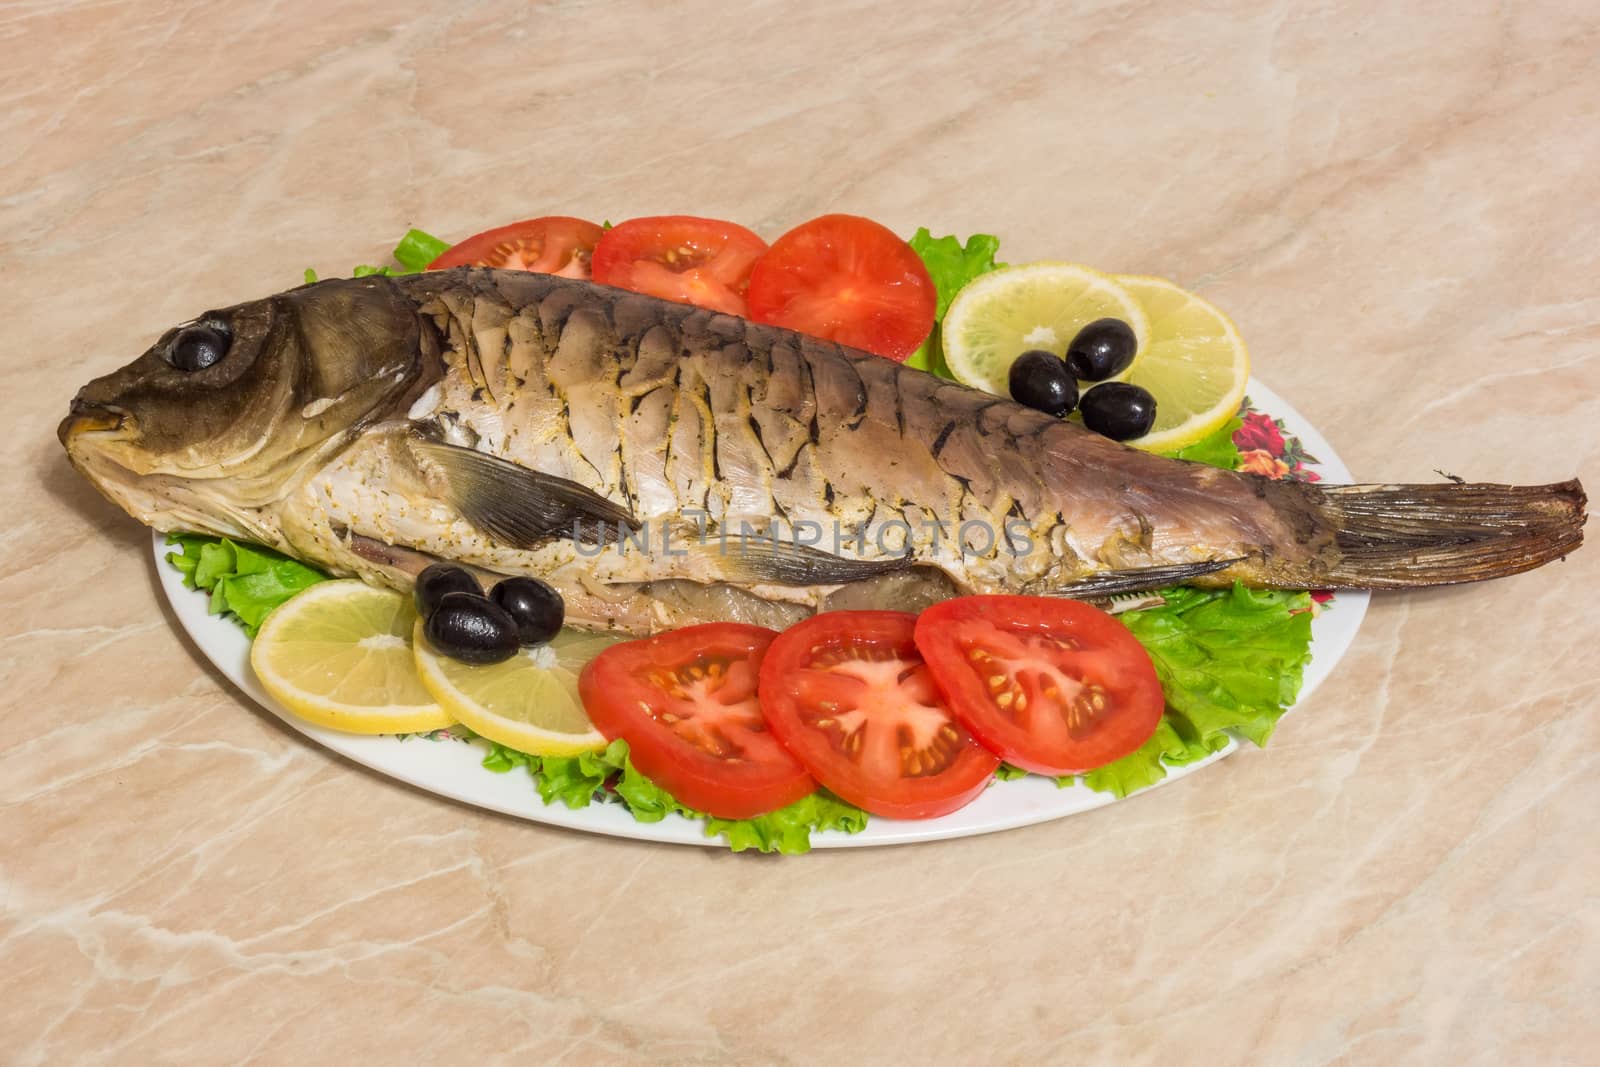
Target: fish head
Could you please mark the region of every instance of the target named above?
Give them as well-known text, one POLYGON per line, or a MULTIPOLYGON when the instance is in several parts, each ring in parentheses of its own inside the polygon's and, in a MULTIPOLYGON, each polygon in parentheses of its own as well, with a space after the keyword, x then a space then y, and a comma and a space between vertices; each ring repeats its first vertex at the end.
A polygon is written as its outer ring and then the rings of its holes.
POLYGON ((336 450, 361 428, 404 409, 438 346, 432 331, 390 278, 377 277, 323 281, 264 299, 208 312, 168 330, 134 362, 81 388, 57 432, 74 465, 105 495, 149 526, 261 538, 263 515, 318 458, 336 450))

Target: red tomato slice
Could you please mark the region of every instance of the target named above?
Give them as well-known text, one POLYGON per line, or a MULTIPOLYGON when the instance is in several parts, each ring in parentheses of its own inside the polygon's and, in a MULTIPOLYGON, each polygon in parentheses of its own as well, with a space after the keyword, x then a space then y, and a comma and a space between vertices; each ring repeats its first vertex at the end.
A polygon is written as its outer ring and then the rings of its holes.
POLYGON ((845 800, 879 816, 907 819, 931 818, 961 808, 984 789, 1000 762, 957 723, 913 644, 915 616, 890 611, 841 611, 820 614, 793 626, 773 642, 762 665, 759 703, 774 734, 821 783, 845 800))
POLYGON ((515 223, 477 234, 451 247, 428 266, 429 270, 468 265, 532 271, 582 279, 590 277, 590 259, 603 231, 591 222, 565 216, 548 216, 515 223))
POLYGON ((752 266, 767 249, 766 243, 753 232, 732 222, 688 216, 662 216, 630 219, 606 232, 596 247, 593 262, 593 280, 600 283, 741 316, 746 314, 745 296, 752 266))
POLYGON ((587 665, 579 677, 580 698, 593 724, 608 740, 626 740, 634 767, 685 805, 725 819, 748 818, 781 808, 813 792, 817 784, 767 729, 756 699, 761 661, 776 633, 757 626, 713 622, 609 647, 587 665))
POLYGON ((821 337, 901 362, 910 356, 933 329, 937 292, 920 257, 905 241, 880 224, 858 216, 835 214, 816 218, 784 234, 757 263, 751 275, 748 300, 751 319, 821 337))
POLYGON ((1064 599, 1014 596, 974 596, 943 601, 925 610, 916 624, 915 641, 958 718, 984 745, 1015 766, 1048 775, 1079 774, 1108 763, 1137 750, 1154 733, 1165 707, 1161 687, 1148 653, 1125 627, 1108 614, 1083 603, 1064 599))

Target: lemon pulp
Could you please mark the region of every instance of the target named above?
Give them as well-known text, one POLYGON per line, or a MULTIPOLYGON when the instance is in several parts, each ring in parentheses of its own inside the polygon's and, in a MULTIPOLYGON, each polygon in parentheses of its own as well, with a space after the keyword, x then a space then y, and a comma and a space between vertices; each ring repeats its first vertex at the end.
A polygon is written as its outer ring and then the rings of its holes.
POLYGON ((338 580, 315 584, 278 607, 265 619, 251 648, 250 663, 264 688, 294 714, 316 724, 337 730, 369 734, 434 730, 447 726, 453 721, 425 689, 417 675, 410 641, 417 616, 409 598, 391 590, 373 588, 358 580, 338 580))

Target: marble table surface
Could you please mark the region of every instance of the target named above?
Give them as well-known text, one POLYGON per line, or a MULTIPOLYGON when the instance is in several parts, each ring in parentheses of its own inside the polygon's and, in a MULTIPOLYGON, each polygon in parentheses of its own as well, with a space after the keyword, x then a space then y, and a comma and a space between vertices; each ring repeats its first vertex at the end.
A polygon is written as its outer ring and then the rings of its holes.
POLYGON ((1228 309, 1251 346, 1258 375, 1303 410, 1364 480, 1600 480, 1600 9, 1584 2, 1435 5, 1435 14, 1375 3, 812 4, 212 3, 21 1, 0 5, 0 380, 13 459, 0 474, 0 1031, 7 1064, 442 1062, 803 1063, 1593 1063, 1600 989, 1600 625, 1595 612, 1600 550, 1480 588, 1378 596, 1347 660, 1271 742, 1167 789, 1067 821, 956 842, 777 859, 591 837, 494 816, 411 790, 315 748, 230 688, 177 632, 156 591, 146 533, 72 473, 53 432, 72 392, 190 314, 380 258, 409 225, 456 237, 515 218, 561 212, 598 219, 681 211, 740 219, 768 237, 825 210, 868 214, 896 228, 1001 234, 1006 259, 1062 258, 1178 279, 1228 309))

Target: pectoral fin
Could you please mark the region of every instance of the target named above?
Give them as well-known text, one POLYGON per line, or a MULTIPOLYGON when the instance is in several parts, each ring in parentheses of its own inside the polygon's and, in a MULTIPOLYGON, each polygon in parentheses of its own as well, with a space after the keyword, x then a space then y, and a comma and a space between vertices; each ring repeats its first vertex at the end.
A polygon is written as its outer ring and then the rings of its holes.
POLYGON ((503 542, 518 548, 530 548, 552 537, 576 535, 600 541, 620 528, 635 529, 639 525, 629 511, 577 482, 533 470, 469 448, 414 437, 407 440, 410 449, 426 473, 437 472, 436 481, 445 499, 473 524, 503 542))

